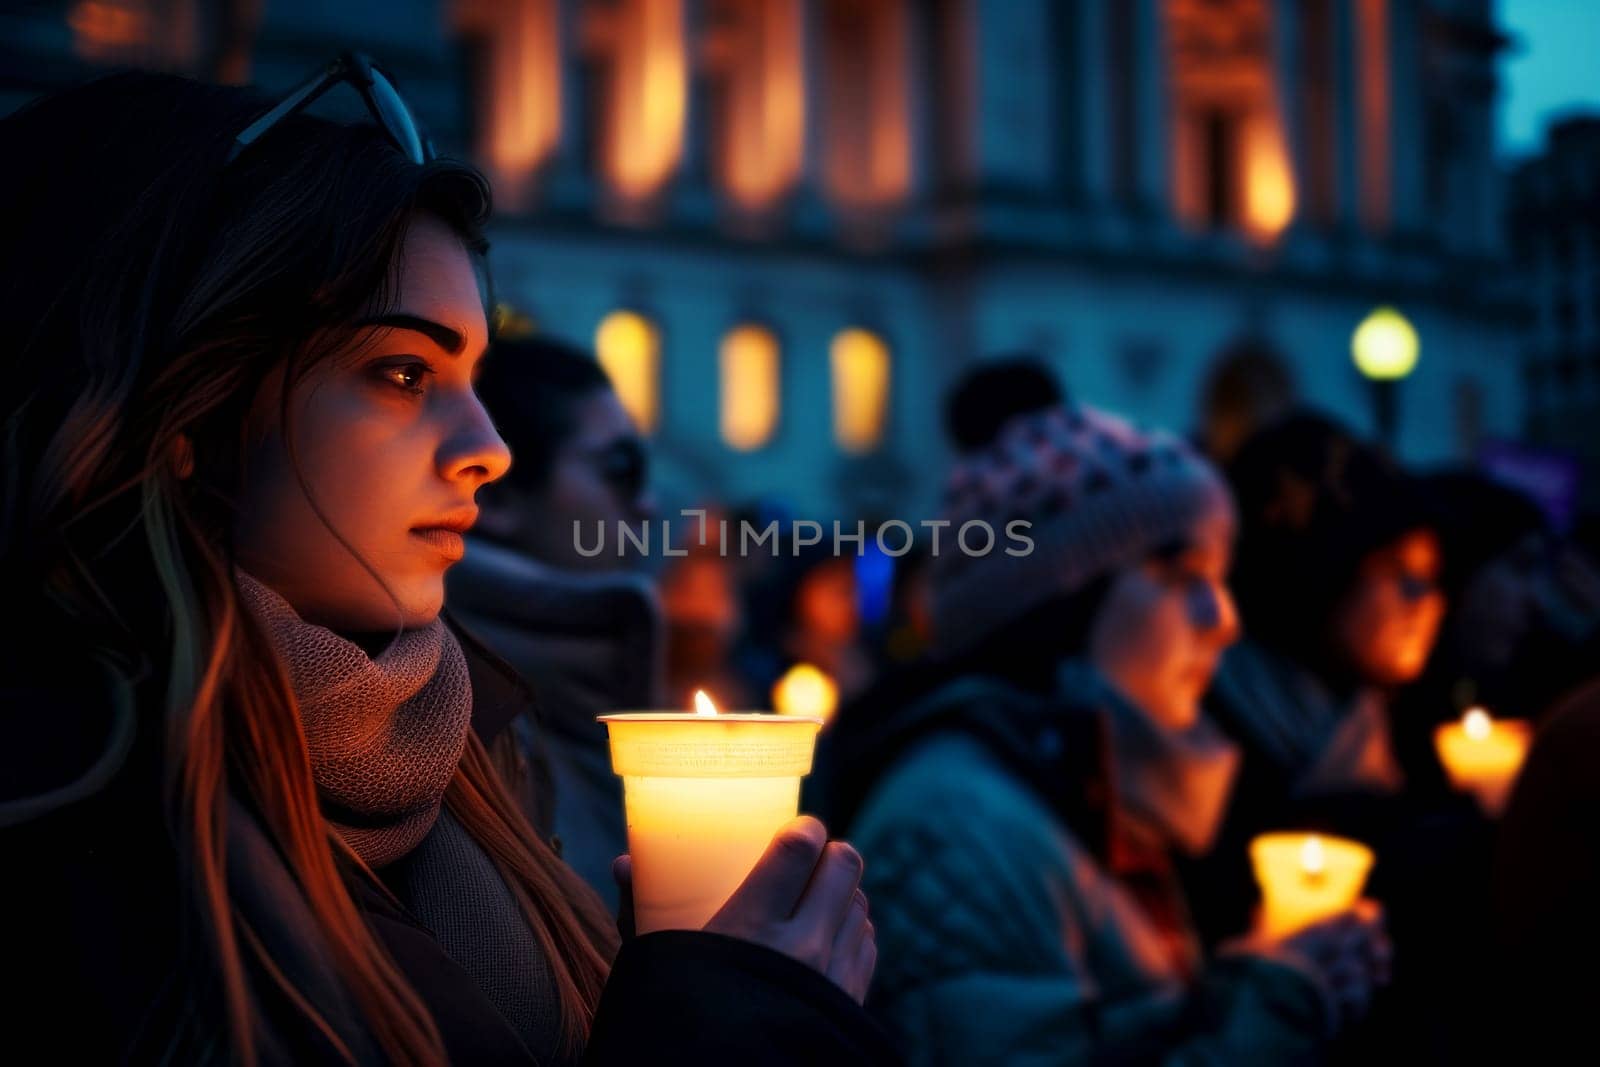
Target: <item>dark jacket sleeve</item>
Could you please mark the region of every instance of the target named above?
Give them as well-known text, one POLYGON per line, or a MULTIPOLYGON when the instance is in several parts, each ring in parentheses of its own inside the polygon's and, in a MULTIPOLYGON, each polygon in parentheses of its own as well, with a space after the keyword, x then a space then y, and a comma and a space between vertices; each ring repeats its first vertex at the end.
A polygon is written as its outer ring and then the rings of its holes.
POLYGON ((628 942, 618 956, 601 1000, 585 1057, 586 1064, 599 1065, 697 1061, 710 1063, 830 1065, 899 1063, 899 1059, 885 1031, 834 983, 814 970, 778 952, 738 939, 706 932, 658 931, 628 942))

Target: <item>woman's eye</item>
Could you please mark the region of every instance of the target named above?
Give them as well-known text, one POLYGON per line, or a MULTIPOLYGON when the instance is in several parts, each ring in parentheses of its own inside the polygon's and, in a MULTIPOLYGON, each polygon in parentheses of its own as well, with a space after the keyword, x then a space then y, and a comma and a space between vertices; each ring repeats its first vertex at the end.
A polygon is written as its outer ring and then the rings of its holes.
POLYGON ((434 372, 427 364, 420 362, 406 362, 404 363, 383 365, 378 368, 379 375, 386 381, 413 394, 420 394, 424 392, 423 384, 427 376, 434 372))

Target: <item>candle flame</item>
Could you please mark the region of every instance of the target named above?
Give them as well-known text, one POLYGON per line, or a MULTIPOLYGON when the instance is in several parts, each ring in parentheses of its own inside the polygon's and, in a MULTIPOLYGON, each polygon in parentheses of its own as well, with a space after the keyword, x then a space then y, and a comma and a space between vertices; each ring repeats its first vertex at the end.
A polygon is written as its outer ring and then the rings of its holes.
POLYGON ((1304 872, 1309 875, 1318 875, 1324 872, 1326 865, 1325 849, 1319 835, 1309 835, 1302 846, 1300 860, 1304 872))
POLYGON ((702 690, 696 690, 694 698, 696 714, 706 716, 713 716, 717 714, 717 710, 711 698, 702 690))
POLYGON ((1487 739, 1492 731, 1492 721, 1486 710, 1475 707, 1468 710, 1463 717, 1462 724, 1464 732, 1472 740, 1481 741, 1487 739))

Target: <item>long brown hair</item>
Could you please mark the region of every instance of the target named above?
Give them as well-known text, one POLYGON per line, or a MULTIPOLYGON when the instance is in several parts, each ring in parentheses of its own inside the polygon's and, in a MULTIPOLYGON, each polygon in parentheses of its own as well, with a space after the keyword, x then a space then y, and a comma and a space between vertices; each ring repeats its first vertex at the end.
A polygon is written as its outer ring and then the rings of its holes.
MULTIPOLYGON (((443 219, 481 259, 489 192, 478 172, 455 162, 410 164, 374 129, 303 117, 284 123, 225 169, 231 137, 269 104, 250 92, 151 74, 123 74, 47 98, 0 122, 0 202, 20 206, 0 237, 0 337, 8 383, 0 409, 0 577, 122 668, 136 728, 160 730, 167 820, 188 902, 188 1016, 212 1019, 234 1059, 253 1064, 267 1026, 265 1005, 286 1009, 350 1061, 356 1045, 291 979, 237 900, 226 863, 231 797, 257 818, 303 894, 338 975, 382 1054, 395 1063, 442 1062, 445 1048, 427 1009, 369 928, 349 888, 353 860, 322 819, 289 675, 236 593, 231 531, 245 447, 246 413, 270 372, 285 365, 283 410, 292 385, 334 352, 361 312, 392 297, 406 228, 422 213, 443 219)), ((568 1039, 584 1039, 617 942, 599 903, 532 830, 474 740, 447 794, 447 802, 504 875, 552 965, 568 1039)))

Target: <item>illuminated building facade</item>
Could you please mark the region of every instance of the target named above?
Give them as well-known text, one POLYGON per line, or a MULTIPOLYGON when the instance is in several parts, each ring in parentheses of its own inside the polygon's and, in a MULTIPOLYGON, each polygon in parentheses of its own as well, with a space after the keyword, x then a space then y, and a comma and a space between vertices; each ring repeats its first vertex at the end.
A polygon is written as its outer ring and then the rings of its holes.
POLYGON ((106 10, 187 20, 188 45, 134 60, 281 87, 340 47, 360 44, 391 67, 444 148, 467 153, 492 174, 503 213, 492 239, 499 295, 535 328, 595 346, 627 402, 655 437, 666 503, 779 495, 807 516, 930 515, 945 462, 940 401, 947 382, 979 358, 1028 350, 1051 362, 1075 396, 1185 431, 1201 423, 1199 400, 1219 352, 1246 338, 1275 347, 1300 394, 1363 428, 1372 425, 1367 386, 1349 359, 1351 331, 1378 304, 1400 307, 1421 336, 1421 364, 1404 384, 1398 447, 1416 461, 1466 458, 1483 438, 1516 434, 1522 425, 1521 304, 1505 258, 1492 132, 1498 34, 1488 0, 451 0, 322 5, 306 0, 266 0, 247 18, 238 0, 102 0, 62 5, 63 51, 84 64, 130 35, 106 10))

